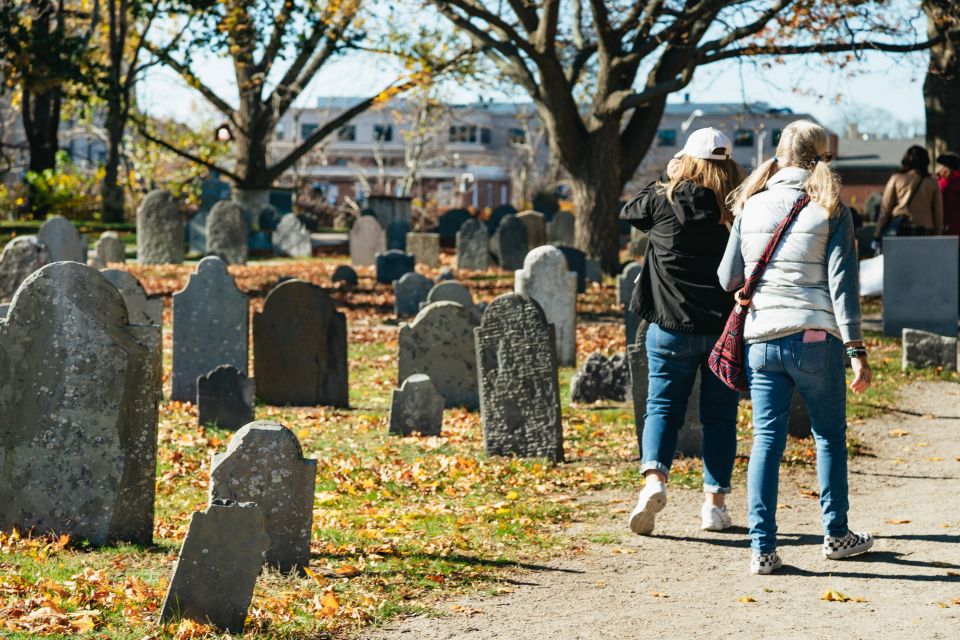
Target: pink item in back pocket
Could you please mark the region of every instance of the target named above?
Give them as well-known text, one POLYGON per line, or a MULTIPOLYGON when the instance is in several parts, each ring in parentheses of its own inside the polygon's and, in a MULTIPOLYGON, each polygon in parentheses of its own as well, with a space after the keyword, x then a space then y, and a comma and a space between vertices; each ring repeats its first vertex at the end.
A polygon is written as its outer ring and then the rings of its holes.
POLYGON ((826 341, 827 333, 828 332, 820 330, 806 330, 803 335, 803 343, 813 343, 826 341))

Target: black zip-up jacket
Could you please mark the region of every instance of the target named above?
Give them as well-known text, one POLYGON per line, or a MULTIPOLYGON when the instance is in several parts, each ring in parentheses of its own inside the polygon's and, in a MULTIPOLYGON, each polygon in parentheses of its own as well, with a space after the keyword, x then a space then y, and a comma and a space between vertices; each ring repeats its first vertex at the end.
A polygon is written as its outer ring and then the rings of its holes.
MULTIPOLYGON (((668 330, 685 333, 719 335, 734 304, 733 297, 719 286, 717 270, 723 256, 729 235, 726 225, 721 223, 721 211, 713 191, 689 182, 680 183, 673 193, 673 205, 658 188, 656 180, 644 188, 623 207, 619 217, 649 235, 643 267, 630 302, 630 309, 646 320, 668 330)), ((667 181, 663 175, 659 181, 667 181)))

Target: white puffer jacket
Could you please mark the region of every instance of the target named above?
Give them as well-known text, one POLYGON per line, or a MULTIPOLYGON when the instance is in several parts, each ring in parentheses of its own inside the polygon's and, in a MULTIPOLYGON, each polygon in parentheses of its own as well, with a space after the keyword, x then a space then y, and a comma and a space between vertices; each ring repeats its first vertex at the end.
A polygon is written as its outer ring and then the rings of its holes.
MULTIPOLYGON (((788 229, 767 267, 751 301, 744 336, 748 343, 768 341, 810 329, 824 330, 846 342, 862 339, 857 260, 851 214, 845 207, 835 216, 829 218, 823 208, 811 202, 800 213, 797 219, 788 229)), ((767 182, 767 189, 751 197, 735 220, 724 258, 718 271, 721 285, 729 292, 743 286, 745 275, 751 273, 777 227, 788 214, 810 172, 803 169, 791 167, 780 170, 767 182)))

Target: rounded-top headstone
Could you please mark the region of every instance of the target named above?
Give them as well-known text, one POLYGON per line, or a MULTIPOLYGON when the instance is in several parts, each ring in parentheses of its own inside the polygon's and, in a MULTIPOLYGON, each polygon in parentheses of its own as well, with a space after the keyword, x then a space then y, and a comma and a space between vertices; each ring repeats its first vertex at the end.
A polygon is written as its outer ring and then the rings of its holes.
POLYGON ((0 302, 9 301, 23 281, 31 274, 51 261, 49 252, 45 244, 35 236, 29 235, 17 237, 8 242, 0 256, 0 302))
POLYGON ((222 200, 215 204, 208 215, 206 223, 206 253, 220 257, 229 265, 241 265, 246 264, 248 256, 248 238, 249 232, 243 209, 239 204, 230 200, 222 200))
POLYGON ((177 203, 172 194, 165 190, 154 190, 146 195, 137 211, 137 256, 139 264, 179 264, 183 262, 184 252, 184 230, 177 203))
POLYGON ((127 271, 116 269, 105 269, 100 272, 107 280, 117 288, 126 303, 130 324, 147 324, 160 325, 162 321, 162 300, 159 298, 149 299, 142 285, 137 278, 127 271))
POLYGON ((474 300, 468 288, 461 283, 456 281, 445 281, 437 284, 431 288, 427 296, 426 300, 428 304, 433 302, 446 301, 455 302, 462 305, 467 308, 474 308, 474 300))
POLYGON ((628 306, 635 287, 636 280, 642 270, 643 266, 641 262, 634 261, 625 265, 621 273, 618 277, 618 291, 619 303, 624 306, 628 306))
POLYGON ((415 272, 410 272, 405 274, 394 283, 395 305, 395 312, 398 317, 414 316, 418 313, 422 302, 426 300, 429 292, 434 286, 433 280, 415 272))
POLYGON ((69 220, 60 215, 54 215, 45 221, 41 226, 38 233, 39 240, 45 244, 50 254, 50 262, 67 261, 86 263, 86 240, 69 220))
POLYGON ((531 297, 541 307, 548 320, 555 328, 558 356, 561 365, 574 365, 576 358, 576 305, 577 275, 568 270, 565 256, 559 248, 549 245, 545 245, 530 252, 525 258, 523 268, 515 272, 515 292, 531 297))
POLYGON ((527 231, 528 245, 531 250, 547 243, 547 223, 544 214, 533 210, 529 210, 516 214, 516 217, 524 223, 527 231))
POLYGON ((369 266, 375 264, 376 254, 386 252, 386 233, 378 221, 377 217, 363 214, 353 225, 349 233, 349 249, 352 264, 358 266, 369 266))
POLYGON ((343 283, 347 285, 354 286, 358 285, 358 274, 353 268, 347 265, 339 265, 334 271, 331 278, 333 283, 343 283))
POLYGON ((112 263, 125 263, 125 246, 116 231, 104 231, 95 244, 95 257, 91 261, 91 265, 101 269, 112 263))
POLYGON ((501 222, 491 242, 491 249, 498 258, 500 269, 511 270, 520 269, 529 250, 526 225, 513 214, 507 214, 501 222))
POLYGON ((490 265, 490 241, 486 226, 479 220, 472 217, 464 221, 456 235, 457 253, 457 269, 486 270, 490 265))
POLYGON ((312 253, 312 244, 309 231, 300 219, 293 213, 288 213, 281 218, 272 235, 272 244, 274 252, 277 256, 298 257, 310 257, 312 253))

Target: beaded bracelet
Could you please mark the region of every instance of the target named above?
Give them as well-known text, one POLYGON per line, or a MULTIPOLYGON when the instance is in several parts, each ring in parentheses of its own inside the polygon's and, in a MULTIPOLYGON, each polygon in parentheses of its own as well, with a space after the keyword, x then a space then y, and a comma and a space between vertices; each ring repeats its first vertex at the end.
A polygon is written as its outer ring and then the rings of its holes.
POLYGON ((867 356, 867 348, 860 346, 862 347, 850 347, 846 348, 846 356, 852 359, 855 358, 863 358, 867 356))

